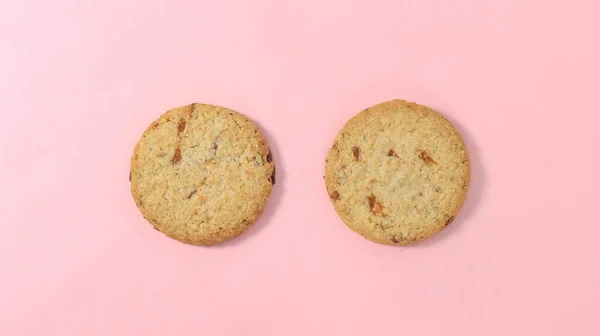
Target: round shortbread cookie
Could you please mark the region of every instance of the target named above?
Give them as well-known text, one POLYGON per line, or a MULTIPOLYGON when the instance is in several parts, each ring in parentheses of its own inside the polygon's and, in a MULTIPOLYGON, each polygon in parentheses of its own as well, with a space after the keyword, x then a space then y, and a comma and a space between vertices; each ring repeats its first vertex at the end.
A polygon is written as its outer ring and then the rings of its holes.
POLYGON ((254 123, 239 113, 223 107, 204 104, 192 104, 167 111, 146 129, 136 146, 131 159, 130 181, 133 198, 144 217, 158 230, 167 236, 186 243, 197 245, 213 245, 230 239, 240 234, 261 216, 275 182, 275 163, 266 140, 254 123))
POLYGON ((400 100, 395 100, 378 104, 361 112, 349 120, 337 136, 326 160, 326 187, 335 210, 347 226, 371 241, 392 245, 405 245, 422 240, 434 234, 452 222, 465 200, 470 178, 470 168, 467 152, 461 136, 449 121, 428 107, 400 100))

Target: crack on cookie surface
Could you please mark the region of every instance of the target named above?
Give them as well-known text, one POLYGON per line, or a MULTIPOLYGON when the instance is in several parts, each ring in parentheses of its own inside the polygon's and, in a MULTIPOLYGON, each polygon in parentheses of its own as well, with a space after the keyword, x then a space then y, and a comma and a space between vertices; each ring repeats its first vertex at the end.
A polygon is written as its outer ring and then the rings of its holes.
POLYGON ((393 225, 385 225, 382 223, 378 223, 376 224, 382 231, 386 232, 389 228, 393 227, 393 225))
POLYGON ((193 115, 193 113, 197 104, 195 103, 193 103, 189 105, 188 115, 190 119, 193 115))
POLYGON ((187 123, 186 123, 185 119, 181 118, 178 124, 178 135, 179 135, 185 130, 186 126, 187 123))
POLYGON ((236 116, 231 115, 233 121, 241 130, 242 128, 242 127, 238 122, 235 117, 236 116))

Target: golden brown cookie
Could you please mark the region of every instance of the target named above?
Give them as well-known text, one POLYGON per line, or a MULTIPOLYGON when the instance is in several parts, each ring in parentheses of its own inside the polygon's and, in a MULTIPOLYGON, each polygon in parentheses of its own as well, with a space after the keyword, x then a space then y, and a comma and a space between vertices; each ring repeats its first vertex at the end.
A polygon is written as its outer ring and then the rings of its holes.
POLYGON ((134 150, 131 161, 131 192, 136 203, 145 218, 158 230, 170 237, 186 243, 198 245, 213 245, 230 239, 240 234, 256 221, 263 211, 275 182, 275 163, 266 141, 256 125, 243 115, 223 107, 204 104, 192 104, 168 111, 146 129, 134 150))
POLYGON ((326 160, 326 187, 335 210, 348 227, 374 242, 392 245, 406 245, 429 237, 452 222, 465 200, 470 178, 470 170, 467 152, 461 136, 449 121, 428 107, 400 100, 394 100, 378 104, 361 112, 349 120, 337 136, 326 160))

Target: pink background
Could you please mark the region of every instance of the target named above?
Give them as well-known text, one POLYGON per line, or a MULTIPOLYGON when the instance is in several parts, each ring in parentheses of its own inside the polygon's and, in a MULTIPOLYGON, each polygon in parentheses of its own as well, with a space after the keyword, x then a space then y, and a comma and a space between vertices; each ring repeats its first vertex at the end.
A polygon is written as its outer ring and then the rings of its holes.
POLYGON ((3 0, 0 5, 0 335, 17 335, 600 335, 600 183, 599 128, 600 60, 598 1, 482 0, 324 1, 314 0, 180 1, 3 0), (372 244, 346 228, 330 205, 323 181, 325 152, 346 120, 365 107, 396 97, 429 105, 447 115, 462 130, 472 157, 472 187, 465 207, 453 225, 431 240, 412 247, 396 248, 372 244), (142 219, 129 193, 128 172, 131 151, 145 127, 167 109, 192 102, 223 104, 247 114, 265 129, 278 164, 278 183, 264 216, 245 236, 214 248, 191 247, 163 237, 142 219))

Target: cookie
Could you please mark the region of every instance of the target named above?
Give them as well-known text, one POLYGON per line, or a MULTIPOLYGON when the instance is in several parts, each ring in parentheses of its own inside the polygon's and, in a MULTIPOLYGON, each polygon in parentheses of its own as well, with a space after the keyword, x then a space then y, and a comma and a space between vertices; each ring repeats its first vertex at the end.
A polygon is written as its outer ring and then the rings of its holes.
POLYGON ((239 113, 224 107, 204 104, 192 104, 167 111, 146 129, 134 150, 131 160, 130 178, 132 195, 139 209, 148 222, 165 235, 185 243, 208 246, 226 241, 242 233, 261 216, 275 182, 275 163, 266 140, 254 123, 239 113))
POLYGON ((394 100, 378 104, 359 113, 348 121, 338 134, 327 156, 325 182, 330 199, 337 213, 348 227, 373 242, 391 245, 406 245, 420 241, 436 233, 452 222, 465 200, 470 178, 470 165, 463 139, 453 125, 440 114, 425 106, 400 100, 394 100))

